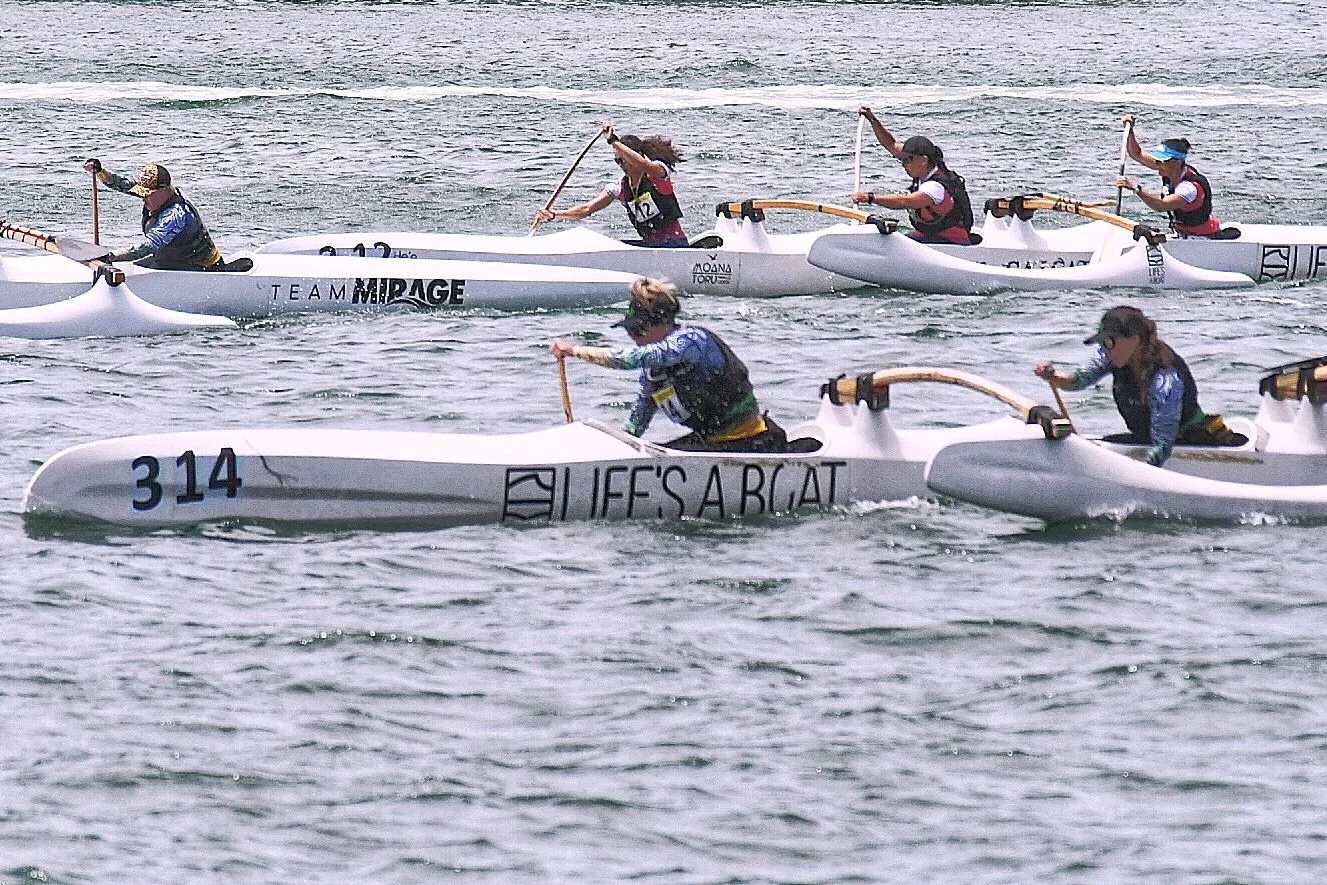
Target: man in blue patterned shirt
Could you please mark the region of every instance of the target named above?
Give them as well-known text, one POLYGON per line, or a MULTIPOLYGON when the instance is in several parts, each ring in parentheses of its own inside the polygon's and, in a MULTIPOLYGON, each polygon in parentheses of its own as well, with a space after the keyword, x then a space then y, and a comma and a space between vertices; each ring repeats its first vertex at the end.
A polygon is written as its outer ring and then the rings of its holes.
POLYGON ((224 262, 197 210, 171 182, 169 170, 158 164, 148 164, 135 182, 102 168, 99 159, 87 160, 84 169, 95 174, 100 182, 117 191, 143 198, 142 228, 145 239, 135 247, 111 252, 106 259, 110 261, 147 259, 137 262, 143 266, 174 270, 219 270, 224 268, 224 262))

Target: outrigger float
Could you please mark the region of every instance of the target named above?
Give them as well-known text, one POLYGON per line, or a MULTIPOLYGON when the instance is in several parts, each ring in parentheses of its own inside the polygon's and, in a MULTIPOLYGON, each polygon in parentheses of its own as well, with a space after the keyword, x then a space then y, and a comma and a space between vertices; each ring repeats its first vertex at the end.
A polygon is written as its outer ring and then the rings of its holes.
POLYGON ((838 378, 822 386, 818 416, 788 432, 796 451, 777 454, 737 454, 679 451, 639 439, 593 419, 531 432, 500 435, 443 434, 401 431, 309 429, 233 429, 132 436, 74 446, 52 457, 33 476, 23 496, 24 513, 62 515, 137 527, 180 526, 229 520, 354 525, 414 521, 445 525, 468 523, 542 524, 585 519, 730 518, 925 496, 924 468, 937 451, 964 441, 1029 440, 1069 433, 1069 423, 1028 398, 974 375, 947 369, 903 368, 855 378, 838 378), (971 388, 1010 406, 1015 414, 970 427, 895 429, 887 411, 892 386, 911 381, 936 381, 971 388))
POLYGON ((142 334, 133 318, 145 305, 178 313, 233 318, 265 317, 298 312, 343 311, 366 312, 406 308, 441 311, 473 308, 503 310, 558 309, 606 306, 624 301, 634 275, 606 270, 500 262, 388 259, 348 256, 255 255, 238 257, 227 264, 228 270, 203 272, 151 269, 132 264, 109 264, 101 260, 107 249, 1 222, 0 236, 43 248, 55 255, 0 256, 0 311, 0 336, 49 337, 76 335, 142 334), (119 298, 107 304, 98 295, 107 269, 115 271, 119 298))
POLYGON ((1041 193, 988 200, 979 243, 973 245, 921 244, 900 232, 896 221, 872 215, 873 226, 815 241, 807 256, 812 264, 837 273, 847 274, 883 287, 942 294, 983 294, 1004 290, 1029 291, 1075 288, 1124 287, 1178 290, 1243 288, 1270 282, 1290 282, 1327 277, 1327 226, 1236 224, 1225 227, 1222 239, 1172 237, 1131 220, 1105 211, 1093 204, 1041 193), (1087 223, 1056 229, 1037 229, 1031 222, 1036 211, 1056 211, 1090 219, 1087 223))
MULTIPOLYGON (((0 335, 35 339, 98 336, 102 337, 151 335, 211 328, 236 328, 236 324, 228 318, 175 311, 139 299, 126 285, 124 272, 94 256, 105 253, 101 247, 82 248, 85 244, 64 242, 63 251, 54 238, 26 229, 0 224, 0 235, 38 246, 63 257, 42 257, 40 266, 77 269, 83 280, 80 293, 47 305, 0 309, 0 335), (91 270, 90 289, 87 279, 91 270)), ((4 258, 0 258, 0 280, 4 275, 4 258)))
POLYGON ((995 509, 1051 521, 1098 517, 1122 518, 1136 516, 1225 519, 1262 518, 1321 519, 1327 516, 1327 356, 1272 368, 1259 380, 1260 407, 1254 419, 1227 419, 1230 429, 1245 436, 1248 442, 1236 447, 1178 446, 1162 467, 1148 466, 1143 460, 1147 446, 1090 439, 1074 434, 1051 441, 1031 439, 956 443, 937 452, 926 468, 926 485, 936 493, 995 509))
POLYGON ((801 200, 748 200, 717 205, 715 226, 692 240, 691 248, 657 248, 630 245, 584 227, 533 236, 392 232, 326 234, 283 239, 258 247, 257 254, 343 255, 520 263, 575 268, 597 268, 668 280, 690 294, 762 297, 826 293, 862 287, 863 281, 816 267, 806 261, 812 244, 823 236, 854 232, 869 215, 854 209, 801 200), (853 221, 803 233, 769 234, 764 225, 768 209, 793 209, 831 215, 853 221))

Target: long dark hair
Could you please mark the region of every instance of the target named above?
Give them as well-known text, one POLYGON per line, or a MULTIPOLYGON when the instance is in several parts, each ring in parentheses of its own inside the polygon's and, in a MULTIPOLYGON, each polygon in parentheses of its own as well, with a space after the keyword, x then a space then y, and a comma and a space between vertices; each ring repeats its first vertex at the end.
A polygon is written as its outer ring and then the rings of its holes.
POLYGON ((1150 380, 1159 370, 1175 368, 1177 356, 1173 349, 1158 337, 1156 322, 1134 308, 1137 315, 1130 318, 1130 332, 1138 335, 1140 339, 1140 347, 1133 361, 1133 370, 1142 401, 1146 406, 1150 385, 1150 380))
POLYGON ((685 158, 673 145, 670 139, 655 135, 642 138, 629 134, 620 137, 620 141, 630 149, 652 160, 664 163, 671 170, 675 170, 677 164, 683 162, 685 158))

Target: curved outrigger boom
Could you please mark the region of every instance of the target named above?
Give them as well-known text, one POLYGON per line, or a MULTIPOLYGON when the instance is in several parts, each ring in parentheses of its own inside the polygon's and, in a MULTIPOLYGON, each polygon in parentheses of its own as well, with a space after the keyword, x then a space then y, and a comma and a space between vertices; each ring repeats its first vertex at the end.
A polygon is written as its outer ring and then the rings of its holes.
POLYGON ((1071 421, 1048 406, 1040 405, 1033 400, 1002 385, 966 371, 936 367, 901 367, 859 375, 852 379, 843 374, 821 385, 820 394, 836 405, 851 402, 865 403, 871 411, 882 411, 890 406, 890 387, 895 384, 918 382, 942 383, 967 388, 995 399, 1011 407, 1017 416, 1026 423, 1040 425, 1047 439, 1063 439, 1074 431, 1071 421))

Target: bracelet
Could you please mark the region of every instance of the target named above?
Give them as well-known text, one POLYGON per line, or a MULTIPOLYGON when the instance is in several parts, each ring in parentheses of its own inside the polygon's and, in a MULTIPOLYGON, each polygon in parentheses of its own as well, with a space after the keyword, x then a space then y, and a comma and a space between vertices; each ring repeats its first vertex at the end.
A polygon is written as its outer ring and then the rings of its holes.
POLYGON ((871 205, 875 205, 875 194, 872 192, 867 192, 867 203, 871 205))

